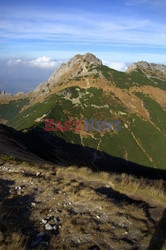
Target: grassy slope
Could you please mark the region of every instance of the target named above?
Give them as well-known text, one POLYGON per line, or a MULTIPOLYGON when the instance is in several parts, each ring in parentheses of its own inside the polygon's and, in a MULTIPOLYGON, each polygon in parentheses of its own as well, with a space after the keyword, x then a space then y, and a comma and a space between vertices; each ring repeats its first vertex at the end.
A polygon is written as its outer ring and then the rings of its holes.
POLYGON ((151 157, 153 160, 154 164, 157 168, 161 168, 165 169, 165 160, 166 140, 164 135, 160 132, 151 124, 147 122, 142 120, 138 117, 135 115, 133 115, 134 121, 131 125, 131 127, 130 127, 132 131, 135 135, 141 142, 141 143, 146 151, 151 157))
POLYGON ((29 102, 28 98, 24 98, 26 99, 22 99, 15 101, 11 101, 7 104, 1 104, 0 107, 0 118, 6 120, 10 120, 14 118, 19 112, 22 108, 24 106, 28 104, 29 102))
MULTIPOLYGON (((120 120, 124 124, 130 121, 131 125, 129 130, 122 125, 122 130, 117 133, 105 133, 102 138, 98 132, 92 132, 92 135, 82 139, 83 145, 94 148, 98 148, 98 149, 114 156, 120 157, 147 166, 152 167, 152 165, 148 158, 152 158, 154 166, 158 168, 164 168, 164 157, 165 139, 162 134, 149 123, 141 120, 140 117, 129 115, 126 109, 119 99, 112 94, 109 93, 105 94, 101 89, 91 88, 87 90, 76 87, 71 87, 51 96, 43 103, 39 103, 32 106, 17 115, 17 116, 10 120, 9 125, 17 128, 18 129, 24 129, 29 128, 32 126, 39 126, 44 128, 44 122, 36 123, 35 120, 41 117, 45 114, 45 118, 48 118, 63 122, 69 120, 73 121, 78 120, 90 119, 106 121, 120 120), (141 144, 143 149, 146 151, 147 155, 142 150, 133 137, 130 131, 131 130, 141 144), (134 118, 136 122, 132 122, 134 118), (123 112, 122 115, 119 111, 123 112)), ((164 119, 162 116, 164 111, 161 111, 155 102, 146 98, 146 104, 154 121, 161 128, 164 124, 164 119), (161 124, 157 123, 158 120, 161 124)), ((81 144, 81 139, 79 133, 74 133, 74 131, 64 132, 59 131, 57 132, 50 132, 56 135, 63 138, 68 142, 79 144, 81 144)))
POLYGON ((119 134, 113 134, 111 137, 109 134, 105 134, 103 138, 102 137, 102 142, 99 148, 101 150, 108 153, 114 156, 123 158, 142 165, 150 166, 152 167, 151 163, 149 161, 140 148, 136 143, 131 134, 127 129, 123 127, 119 134))
POLYGON ((8 125, 16 128, 17 129, 23 129, 28 128, 34 125, 34 123, 36 119, 41 117, 48 112, 49 112, 50 109, 54 104, 57 97, 56 95, 52 95, 49 99, 42 103, 38 103, 28 108, 22 112, 17 114, 15 117, 8 122, 8 125))
POLYGON ((144 101, 144 105, 145 107, 148 111, 151 117, 151 119, 156 125, 158 127, 164 132, 166 132, 166 118, 165 120, 166 115, 166 111, 163 110, 159 104, 148 96, 141 93, 138 93, 137 91, 136 95, 144 101))
POLYGON ((166 90, 166 81, 155 78, 148 78, 140 71, 136 72, 132 72, 128 74, 112 69, 106 66, 100 66, 96 68, 101 71, 107 80, 111 81, 115 83, 117 87, 122 88, 129 88, 133 86, 140 86, 147 85, 155 87, 158 87, 164 90, 166 90))

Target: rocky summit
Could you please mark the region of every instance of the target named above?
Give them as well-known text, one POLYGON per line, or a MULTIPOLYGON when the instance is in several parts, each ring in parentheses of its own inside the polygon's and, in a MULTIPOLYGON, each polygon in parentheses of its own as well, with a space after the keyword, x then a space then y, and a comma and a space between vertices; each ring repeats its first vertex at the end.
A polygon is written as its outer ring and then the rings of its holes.
MULTIPOLYGON (((60 77, 65 74, 70 74, 70 78, 73 78, 79 76, 89 75, 91 73, 89 72, 88 71, 89 67, 100 65, 102 65, 102 61, 97 58, 93 54, 89 53, 88 53, 84 55, 77 55, 73 57, 70 61, 65 64, 62 64, 59 69, 54 72, 50 77, 48 80, 50 82, 55 82, 59 81, 60 77), (79 70, 82 69, 81 71, 79 70), (72 73, 73 71, 73 75, 72 73)), ((93 73, 96 71, 92 71, 93 73)))
POLYGON ((88 53, 84 55, 77 55, 72 58, 69 62, 65 63, 62 64, 50 77, 47 82, 41 84, 33 91, 38 93, 38 92, 42 93, 44 90, 44 93, 50 91, 48 90, 54 86, 54 85, 69 79, 71 80, 77 78, 91 75, 97 73, 97 70, 92 68, 96 66, 102 65, 102 61, 97 58, 93 54, 89 53, 88 53), (90 72, 89 69, 92 69, 90 72))
POLYGON ((142 62, 135 63, 128 67, 127 71, 125 72, 129 73, 135 71, 140 71, 146 75, 147 77, 151 77, 151 78, 155 77, 161 79, 161 80, 164 79, 165 81, 166 77, 166 65, 161 64, 147 63, 149 62, 140 61, 142 62))

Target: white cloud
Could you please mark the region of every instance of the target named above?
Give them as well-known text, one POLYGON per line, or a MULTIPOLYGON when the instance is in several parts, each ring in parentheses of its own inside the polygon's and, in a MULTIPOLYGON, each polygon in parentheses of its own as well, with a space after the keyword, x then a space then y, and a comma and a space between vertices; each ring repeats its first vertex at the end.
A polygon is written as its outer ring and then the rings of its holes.
POLYGON ((103 60, 103 62, 102 60, 103 64, 109 67, 119 71, 126 71, 127 67, 127 64, 123 62, 117 62, 107 61, 103 60))
POLYGON ((0 89, 12 93, 20 92, 21 91, 25 92, 26 91, 30 91, 37 87, 38 84, 47 80, 50 76, 62 62, 61 60, 57 60, 50 57, 42 56, 43 57, 38 57, 33 59, 25 58, 12 58, 6 59, 0 58, 0 89))
POLYGON ((37 67, 46 68, 51 68, 59 66, 60 63, 62 63, 61 61, 57 61, 49 57, 43 56, 44 57, 40 57, 36 59, 29 61, 30 64, 37 67))
POLYGON ((50 57, 42 56, 44 57, 39 57, 35 59, 25 59, 19 58, 9 59, 7 62, 8 65, 16 65, 20 64, 24 65, 28 65, 33 67, 37 67, 46 69, 51 68, 56 68, 63 62, 58 60, 53 59, 50 57))
POLYGON ((9 59, 7 62, 8 65, 13 65, 21 63, 24 63, 22 59, 18 58, 16 59, 9 59))

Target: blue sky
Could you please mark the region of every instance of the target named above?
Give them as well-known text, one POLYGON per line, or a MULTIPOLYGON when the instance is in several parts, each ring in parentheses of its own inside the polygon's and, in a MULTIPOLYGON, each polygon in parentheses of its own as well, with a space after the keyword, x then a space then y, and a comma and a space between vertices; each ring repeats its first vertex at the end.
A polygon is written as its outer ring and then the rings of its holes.
MULTIPOLYGON (((6 0, 0 2, 0 59, 12 60, 16 63, 15 58, 21 58, 20 63, 24 61, 24 65, 27 60, 38 60, 38 67, 43 60, 48 61, 48 66, 53 67, 54 63, 50 64, 54 59, 57 66, 57 61, 66 60, 78 53, 82 54, 87 52, 91 52, 111 66, 116 63, 122 63, 122 68, 116 69, 125 69, 124 65, 133 62, 143 60, 151 62, 166 63, 166 0, 96 0, 92 1, 86 0, 27 0, 6 0)), ((8 65, 13 65, 7 61, 8 65)))

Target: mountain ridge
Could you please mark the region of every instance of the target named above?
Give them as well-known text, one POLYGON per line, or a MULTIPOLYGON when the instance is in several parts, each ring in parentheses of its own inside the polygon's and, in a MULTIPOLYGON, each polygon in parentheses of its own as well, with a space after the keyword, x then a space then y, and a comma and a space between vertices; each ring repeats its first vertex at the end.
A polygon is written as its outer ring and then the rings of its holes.
POLYGON ((36 90, 20 98, 18 97, 11 101, 0 105, 1 117, 3 123, 14 128, 28 130, 32 127, 42 127, 44 130, 44 119, 52 119, 63 122, 67 120, 77 120, 92 119, 99 121, 120 120, 122 123, 122 131, 114 133, 108 131, 104 134, 100 132, 93 133, 87 132, 82 129, 79 133, 70 132, 62 133, 58 130, 56 134, 68 142, 98 149, 112 155, 150 167, 164 169, 164 149, 166 145, 165 139, 166 127, 165 114, 166 106, 165 93, 166 82, 157 78, 149 78, 143 73, 134 71, 127 73, 117 71, 103 65, 102 62, 93 55, 89 53, 84 55, 77 55, 68 62, 55 71, 46 82, 38 86, 36 90))
MULTIPOLYGON (((104 66, 101 60, 97 58, 94 54, 90 53, 87 53, 83 55, 78 54, 73 57, 66 63, 62 63, 51 75, 46 82, 41 83, 32 91, 27 94, 30 96, 34 94, 32 93, 40 92, 40 93, 44 90, 46 93, 48 90, 47 86, 54 83, 58 83, 63 75, 69 72, 74 66, 78 66, 79 68, 79 69, 75 71, 73 75, 70 76, 70 78, 79 77, 79 76, 95 74, 98 72, 96 70, 92 68, 89 72, 87 68, 91 65, 95 66, 99 66, 103 65, 104 66), (83 65, 83 69, 80 73, 80 67, 82 67, 83 65)), ((166 65, 162 64, 151 63, 144 61, 139 61, 134 63, 133 63, 127 68, 126 73, 129 74, 136 71, 140 71, 148 77, 155 77, 162 80, 166 78, 166 65), (149 68, 150 68, 153 75, 148 75, 149 71, 147 72, 145 71, 149 68), (154 75, 154 71, 158 71, 157 72, 155 76, 154 75), (160 77, 157 73, 160 72, 160 77)), ((6 98, 5 97, 9 98, 9 100, 21 97, 24 95, 28 96, 22 92, 19 92, 13 95, 2 90, 0 92, 0 101, 1 101, 6 98)), ((115 71, 123 73, 123 72, 116 70, 115 71)), ((113 69, 106 66, 110 69, 113 70, 113 69)))
POLYGON ((126 73, 130 73, 134 71, 139 71, 139 70, 143 73, 148 77, 156 77, 160 79, 165 79, 166 77, 166 65, 163 64, 149 63, 145 61, 140 61, 136 63, 134 63, 127 68, 126 73))

